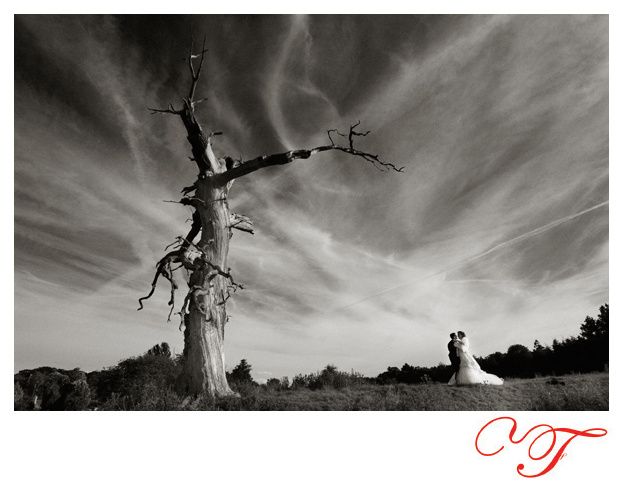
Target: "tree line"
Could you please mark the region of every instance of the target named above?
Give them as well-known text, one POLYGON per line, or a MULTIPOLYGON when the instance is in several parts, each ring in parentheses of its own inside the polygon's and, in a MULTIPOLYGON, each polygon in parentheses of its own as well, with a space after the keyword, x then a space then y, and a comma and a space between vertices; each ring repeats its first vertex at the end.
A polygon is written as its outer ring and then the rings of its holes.
MULTIPOLYGON (((551 346, 543 345, 539 340, 535 340, 532 349, 520 344, 511 345, 505 353, 498 352, 482 357, 475 357, 482 369, 504 378, 527 378, 575 373, 584 373, 608 370, 609 349, 608 340, 609 305, 605 304, 600 307, 597 317, 587 316, 580 326, 580 334, 560 340, 554 339, 551 346)), ((447 382, 453 373, 450 365, 440 364, 434 367, 426 367, 412 366, 406 363, 401 368, 391 367, 376 377, 379 383, 412 383, 447 382)))
MULTIPOLYGON (((174 356, 168 344, 160 343, 139 356, 126 359, 111 367, 87 373, 78 369, 68 370, 46 367, 21 371, 14 375, 14 404, 16 410, 83 410, 87 409, 112 410, 167 410, 184 408, 188 398, 181 396, 176 386, 182 369, 181 356, 174 356)), ((497 352, 477 359, 483 369, 505 378, 547 376, 608 370, 608 330, 609 304, 600 307, 598 316, 594 318, 589 316, 581 323, 579 335, 561 340, 553 340, 552 345, 546 347, 536 340, 532 350, 520 344, 511 345, 505 353, 497 352)), ((354 371, 345 372, 330 364, 316 373, 295 375, 292 380, 272 378, 261 384, 253 380, 251 363, 244 359, 226 374, 228 383, 244 397, 263 391, 342 389, 367 384, 411 384, 448 381, 452 373, 449 365, 441 364, 431 367, 421 367, 404 364, 401 368, 392 367, 375 377, 366 377, 354 371)), ((213 409, 216 402, 210 402, 204 409, 213 409)))

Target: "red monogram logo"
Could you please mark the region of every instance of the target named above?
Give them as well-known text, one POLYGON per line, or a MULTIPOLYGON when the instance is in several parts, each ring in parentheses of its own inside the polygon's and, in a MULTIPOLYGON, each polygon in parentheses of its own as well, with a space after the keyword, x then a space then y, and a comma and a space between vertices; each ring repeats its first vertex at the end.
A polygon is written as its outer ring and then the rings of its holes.
POLYGON ((525 469, 525 465, 521 463, 517 465, 516 469, 519 475, 529 478, 542 476, 552 470, 561 458, 565 455, 564 451, 573 439, 579 436, 592 438, 601 437, 607 434, 607 430, 602 428, 592 428, 585 430, 578 430, 567 428, 555 428, 547 424, 540 424, 533 427, 526 432, 523 436, 516 438, 517 423, 515 419, 511 417, 499 417, 490 421, 483 426, 478 433, 475 440, 475 448, 482 456, 494 456, 504 449, 506 445, 501 445, 497 450, 486 452, 481 449, 479 445, 480 441, 487 429, 495 424, 507 423, 503 421, 511 421, 511 428, 508 435, 509 441, 513 444, 517 444, 521 443, 526 439, 532 440, 528 448, 528 456, 531 460, 538 461, 544 460, 548 462, 544 469, 540 473, 530 474, 526 473, 525 469), (538 447, 536 444, 539 440, 541 444, 548 445, 549 440, 550 443, 543 452, 534 453, 538 447), (557 443, 557 434, 563 434, 564 441, 559 448, 555 450, 557 443))

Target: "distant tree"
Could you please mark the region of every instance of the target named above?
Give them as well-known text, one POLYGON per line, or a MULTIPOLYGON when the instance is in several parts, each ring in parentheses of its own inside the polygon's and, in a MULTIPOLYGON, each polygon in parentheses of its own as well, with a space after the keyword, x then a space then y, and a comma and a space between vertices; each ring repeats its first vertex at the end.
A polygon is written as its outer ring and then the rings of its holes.
POLYGON ((385 383, 390 384, 398 382, 401 374, 400 368, 396 367, 388 367, 386 371, 380 374, 377 378, 381 383, 385 383))
POLYGON ((233 369, 230 375, 232 381, 238 384, 253 383, 253 379, 251 375, 252 366, 248 363, 246 359, 242 359, 238 365, 233 369))
POLYGON ((330 387, 339 388, 341 387, 340 373, 335 365, 328 364, 316 377, 316 379, 310 384, 309 388, 313 389, 330 387))
POLYGON ((269 389, 274 390, 278 390, 280 387, 280 383, 279 379, 275 378, 271 378, 266 381, 266 387, 269 389))
POLYGON ((283 377, 282 379, 272 378, 268 379, 266 383, 266 385, 267 389, 272 390, 288 390, 289 386, 289 382, 288 377, 283 377))
POLYGON ((167 358, 171 358, 171 351, 169 346, 167 342, 163 342, 158 345, 158 344, 149 349, 146 354, 150 356, 162 356, 167 358))
POLYGON ((532 355, 533 369, 533 375, 544 375, 552 373, 552 367, 550 366, 552 355, 552 349, 548 347, 544 347, 538 340, 534 340, 534 346, 532 355))
POLYGON ((279 388, 286 390, 284 389, 289 389, 290 385, 290 383, 289 378, 285 376, 280 379, 280 383, 281 387, 279 388))
POLYGON ((452 368, 444 363, 439 363, 438 365, 429 369, 428 373, 432 380, 436 382, 444 382, 444 383, 448 381, 452 375, 452 368))
POLYGON ((587 316, 580 328, 581 332, 581 337, 586 340, 599 339, 608 337, 609 306, 608 303, 600 307, 598 317, 595 319, 589 316, 587 316))
POLYGON ((530 353, 529 349, 525 346, 520 344, 515 344, 508 347, 507 354, 510 356, 517 356, 522 357, 526 356, 530 353))
POLYGON ((522 377, 530 376, 532 372, 532 353, 526 346, 519 344, 514 344, 508 348, 504 364, 508 375, 522 377))
POLYGON ((293 377, 291 388, 294 389, 309 388, 312 382, 316 377, 315 375, 307 374, 298 374, 293 377))
POLYGON ((608 363, 609 347, 608 337, 609 331, 609 305, 606 304, 600 307, 598 316, 595 319, 588 316, 580 327, 581 332, 580 339, 583 351, 582 358, 586 360, 586 368, 592 370, 601 370, 605 369, 608 363))

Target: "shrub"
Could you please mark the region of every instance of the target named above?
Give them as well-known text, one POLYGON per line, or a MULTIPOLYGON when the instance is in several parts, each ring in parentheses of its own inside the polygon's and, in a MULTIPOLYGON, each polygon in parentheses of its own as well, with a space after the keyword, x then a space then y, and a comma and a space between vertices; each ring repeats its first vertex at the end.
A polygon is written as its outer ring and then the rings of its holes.
POLYGON ((280 391, 289 390, 290 384, 288 377, 282 377, 281 379, 273 378, 268 379, 265 386, 268 391, 280 391))
POLYGON ((104 405, 103 409, 113 409, 124 410, 135 409, 140 410, 157 408, 145 408, 153 406, 167 406, 173 398, 173 393, 176 380, 180 372, 180 365, 171 357, 166 344, 157 345, 141 356, 127 359, 122 361, 116 366, 104 370, 89 373, 88 381, 94 392, 97 402, 104 405))
POLYGON ((252 368, 250 364, 243 358, 238 365, 231 372, 227 374, 228 384, 230 382, 239 384, 252 383, 254 382, 251 373, 252 368))
POLYGON ((91 394, 86 374, 78 369, 68 370, 56 369, 48 367, 42 367, 32 370, 23 370, 14 376, 14 406, 16 410, 83 410, 87 408, 91 400, 91 394))
POLYGON ((303 375, 301 374, 297 375, 293 378, 292 389, 308 388, 313 390, 330 388, 341 389, 362 384, 366 382, 365 376, 351 370, 351 373, 339 371, 335 365, 327 365, 322 371, 314 374, 303 375))
POLYGON ((14 410, 18 411, 21 410, 32 410, 32 402, 21 387, 19 383, 15 382, 14 385, 14 410))
POLYGON ((71 383, 71 389, 66 393, 63 406, 63 410, 70 410, 74 411, 85 410, 89 407, 91 400, 91 394, 90 389, 85 376, 85 379, 81 379, 71 383))

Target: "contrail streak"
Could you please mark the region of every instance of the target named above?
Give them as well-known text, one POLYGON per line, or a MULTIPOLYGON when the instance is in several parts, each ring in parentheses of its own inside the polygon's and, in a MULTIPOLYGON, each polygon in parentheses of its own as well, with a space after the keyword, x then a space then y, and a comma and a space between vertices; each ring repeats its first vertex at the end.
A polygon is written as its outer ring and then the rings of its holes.
POLYGON ((481 258, 495 251, 522 241, 529 238, 543 233, 562 224, 605 206, 609 204, 609 201, 605 201, 591 207, 571 215, 560 218, 537 228, 498 244, 480 253, 459 261, 447 267, 440 271, 429 274, 419 279, 386 289, 344 306, 337 308, 332 311, 337 311, 345 309, 395 290, 420 282, 433 277, 453 271, 471 262, 481 258))

